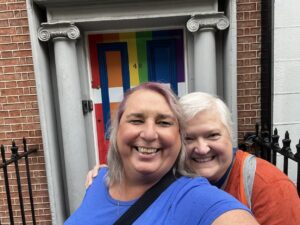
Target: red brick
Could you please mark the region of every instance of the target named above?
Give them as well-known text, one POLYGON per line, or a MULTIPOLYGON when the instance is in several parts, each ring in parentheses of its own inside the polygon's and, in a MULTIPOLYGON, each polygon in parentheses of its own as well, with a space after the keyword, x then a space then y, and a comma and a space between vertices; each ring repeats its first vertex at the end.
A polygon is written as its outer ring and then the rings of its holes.
POLYGON ((251 104, 251 109, 256 110, 261 108, 261 105, 258 103, 254 104, 251 104))
POLYGON ((1 90, 1 94, 6 96, 13 95, 22 95, 23 93, 23 89, 21 88, 12 88, 8 89, 5 89, 1 90))
POLYGON ((14 11, 14 17, 17 18, 25 18, 27 21, 27 11, 25 10, 17 10, 19 11, 14 11))
POLYGON ((237 43, 256 43, 257 41, 257 36, 253 35, 250 36, 250 35, 246 36, 241 36, 237 37, 237 43))
MULTIPOLYGON (((7 98, 5 97, 0 97, 0 103, 7 103, 7 98)), ((0 105, 0 110, 3 110, 3 105, 0 105)), ((1 117, 0 116, 0 118, 1 118, 1 117)))
MULTIPOLYGON (((239 97, 237 98, 239 103, 251 103, 256 102, 256 97, 254 96, 246 96, 242 97, 239 97)), ((249 108, 250 110, 250 105, 249 108)))
POLYGON ((15 104, 15 103, 13 104, 4 104, 3 106, 3 110, 12 110, 19 109, 23 109, 25 108, 25 104, 23 103, 15 104))
POLYGON ((6 137, 9 138, 13 139, 21 137, 28 137, 28 131, 15 131, 11 132, 6 132, 6 137))
POLYGON ((258 37, 261 33, 261 28, 259 27, 255 27, 253 28, 254 27, 250 28, 251 32, 249 33, 252 35, 258 35, 258 37))
POLYGON ((31 56, 32 55, 31 50, 21 50, 17 51, 14 51, 13 53, 13 57, 22 57, 31 56))
POLYGON ((244 28, 256 27, 257 25, 257 24, 256 20, 248 20, 246 21, 240 21, 239 24, 239 29, 244 28))
MULTIPOLYGON (((5 118, 3 117, 8 117, 9 115, 8 111, 0 111, 0 117, 5 118)), ((1 128, 0 130, 2 130, 1 128)))
POLYGON ((19 124, 26 123, 26 119, 27 121, 26 117, 19 117, 17 118, 5 118, 4 121, 5 124, 19 124))
POLYGON ((0 20, 0 28, 2 29, 4 27, 8 27, 8 23, 9 25, 8 20, 0 20))
POLYGON ((6 11, 7 9, 7 4, 5 2, 4 4, 0 4, 0 11, 6 11))
POLYGON ((8 11, 9 10, 15 10, 19 9, 23 10, 21 9, 26 9, 26 5, 25 1, 23 2, 18 2, 18 3, 16 2, 7 4, 8 11))
MULTIPOLYGON (((14 50, 18 49, 18 45, 15 43, 3 43, 5 44, 0 44, 0 51, 10 50, 14 50)), ((1 30, 3 29, 0 29, 0 36, 1 34, 1 30)))
POLYGON ((25 42, 27 43, 18 43, 18 45, 17 45, 19 50, 26 49, 31 50, 31 46, 30 42, 25 42))
MULTIPOLYGON (((3 69, 3 73, 14 73, 15 71, 15 70, 14 66, 7 66, 9 67, 4 67, 3 69)), ((0 79, 1 81, 1 77, 0 79)))
POLYGON ((22 129, 25 130, 35 130, 40 129, 40 124, 36 123, 31 123, 29 124, 23 124, 23 125, 22 129))
POLYGON ((250 12, 250 19, 260 19, 261 17, 260 12, 258 11, 254 11, 256 12, 250 12))
POLYGON ((238 45, 237 43, 237 51, 240 52, 244 50, 244 44, 239 43, 238 45))
POLYGON ((255 73, 257 70, 257 68, 253 66, 247 66, 249 67, 243 66, 245 67, 239 67, 237 71, 238 71, 238 74, 248 74, 246 73, 250 74, 255 73))
POLYGON ((11 35, 15 34, 15 29, 11 27, 3 27, 5 28, 1 28, 0 31, 0 35, 11 35))
POLYGON ((13 11, 0 11, 0 19, 14 18, 12 17, 14 17, 14 15, 13 11))
POLYGON ((8 66, 15 65, 19 64, 19 59, 17 58, 10 58, 8 59, 2 59, 0 62, 0 66, 8 66))
POLYGON ((237 11, 253 11, 257 10, 257 5, 254 3, 250 3, 248 4, 237 4, 237 11))
POLYGON ((33 66, 31 65, 22 65, 24 66, 20 65, 22 66, 16 66, 15 68, 16 72, 32 72, 33 70, 33 66))
POLYGON ((21 115, 24 116, 35 116, 39 115, 39 111, 36 109, 32 109, 28 110, 21 110, 21 115))
POLYGON ((7 36, 3 35, 4 36, 0 36, 0 43, 3 44, 7 43, 11 43, 11 36, 7 36))
POLYGON ((255 88, 257 88, 257 86, 256 82, 242 82, 241 84, 239 81, 237 85, 238 89, 255 88))
POLYGON ((29 35, 14 35, 12 38, 12 42, 23 42, 30 41, 29 35))
POLYGON ((5 88, 10 89, 8 88, 13 88, 17 87, 17 83, 14 81, 9 81, 11 82, 6 82, 5 84, 5 88))
POLYGON ((23 125, 21 124, 18 124, 14 125, 10 125, 11 129, 11 131, 15 132, 16 131, 22 131, 23 129, 23 125))
POLYGON ((12 51, 3 51, 0 53, 1 55, 2 60, 4 58, 11 58, 12 56, 12 51))
POLYGON ((18 87, 28 87, 35 86, 35 81, 33 80, 27 80, 23 81, 18 81, 17 84, 18 87))

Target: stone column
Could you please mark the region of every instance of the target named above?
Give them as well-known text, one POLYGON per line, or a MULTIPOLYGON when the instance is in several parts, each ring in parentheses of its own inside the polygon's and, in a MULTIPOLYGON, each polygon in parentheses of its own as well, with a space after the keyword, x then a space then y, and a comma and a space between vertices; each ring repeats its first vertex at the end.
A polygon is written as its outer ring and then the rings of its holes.
POLYGON ((215 33, 216 29, 223 30, 229 26, 229 22, 227 18, 221 13, 217 13, 213 14, 206 14, 196 15, 189 19, 187 23, 187 28, 189 31, 194 33, 194 91, 201 91, 208 92, 213 94, 217 94, 217 75, 216 46, 215 33))
POLYGON ((62 138, 64 167, 66 178, 66 184, 69 209, 71 214, 79 206, 85 192, 84 182, 88 171, 88 161, 85 128, 82 107, 82 100, 80 87, 80 83, 76 51, 76 39, 80 37, 80 31, 73 23, 59 23, 49 24, 43 23, 38 31, 38 37, 40 41, 46 42, 52 40, 54 44, 55 65, 57 80, 57 84, 59 107, 61 130, 62 138))

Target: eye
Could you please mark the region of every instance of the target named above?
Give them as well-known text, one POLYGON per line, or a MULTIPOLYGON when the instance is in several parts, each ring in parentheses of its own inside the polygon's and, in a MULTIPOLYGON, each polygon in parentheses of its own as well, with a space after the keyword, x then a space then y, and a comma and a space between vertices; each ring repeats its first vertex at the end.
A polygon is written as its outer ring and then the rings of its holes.
POLYGON ((209 134, 208 138, 211 139, 216 140, 214 139, 218 139, 221 135, 220 133, 216 132, 214 133, 209 134))
POLYGON ((162 127, 168 127, 173 125, 174 123, 170 121, 162 120, 163 121, 158 121, 157 124, 162 127))
POLYGON ((143 124, 144 121, 140 119, 132 119, 128 121, 130 124, 136 125, 143 124))
POLYGON ((195 140, 195 138, 191 136, 187 136, 189 135, 185 136, 185 141, 188 143, 190 143, 195 140))

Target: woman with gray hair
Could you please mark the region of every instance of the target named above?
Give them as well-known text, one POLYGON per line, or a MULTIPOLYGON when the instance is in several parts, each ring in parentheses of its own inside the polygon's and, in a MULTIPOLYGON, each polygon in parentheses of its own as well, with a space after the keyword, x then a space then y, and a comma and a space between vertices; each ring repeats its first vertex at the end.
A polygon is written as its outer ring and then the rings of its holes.
POLYGON ((164 224, 181 225, 185 224, 190 225, 198 224, 229 225, 235 224, 246 225, 256 225, 257 223, 250 213, 248 209, 228 194, 209 184, 205 178, 192 178, 184 175, 193 175, 186 164, 183 140, 183 126, 184 122, 180 107, 175 96, 167 86, 159 83, 148 82, 129 90, 120 104, 112 126, 108 159, 108 167, 100 170, 99 174, 88 189, 81 205, 65 223, 65 225, 75 224, 82 225, 138 224, 143 225, 164 224), (165 186, 158 192, 157 186, 165 186), (156 199, 151 195, 147 193, 155 193, 156 199), (167 179, 172 181, 165 185, 167 179), (146 203, 148 207, 141 207, 146 203))
POLYGON ((180 103, 184 110, 184 115, 187 120, 185 144, 188 156, 188 160, 189 164, 196 172, 200 176, 206 177, 211 183, 231 194, 251 209, 258 222, 262 225, 284 225, 282 224, 296 225, 300 224, 300 202, 295 185, 288 177, 277 168, 270 163, 262 159, 257 158, 246 152, 233 148, 232 139, 232 123, 230 111, 224 102, 219 98, 203 92, 196 92, 185 95, 181 98, 180 103))

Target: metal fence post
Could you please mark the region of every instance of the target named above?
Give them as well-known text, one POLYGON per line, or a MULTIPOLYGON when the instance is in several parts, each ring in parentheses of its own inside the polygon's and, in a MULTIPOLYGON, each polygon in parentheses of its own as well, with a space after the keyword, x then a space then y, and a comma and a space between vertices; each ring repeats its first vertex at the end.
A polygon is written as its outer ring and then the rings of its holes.
POLYGON ((20 206, 22 219, 23 225, 26 225, 26 221, 25 217, 24 206, 22 193, 22 189, 20 177, 19 170, 18 159, 19 155, 18 152, 18 148, 13 140, 11 149, 12 153, 12 159, 14 160, 16 176, 18 189, 19 199, 20 206))
MULTIPOLYGON (((33 224, 34 225, 36 224, 35 217, 34 205, 33 200, 32 188, 31 184, 31 180, 29 166, 28 158, 28 154, 25 154, 25 163, 26 167, 27 181, 29 194, 30 200, 31 209, 33 224)), ((23 138, 24 153, 25 153, 29 152, 27 150, 27 145, 26 140, 27 139, 23 138)))
POLYGON ((297 168, 297 186, 298 194, 300 197, 300 162, 299 164, 300 160, 300 140, 299 138, 299 142, 296 146, 297 151, 294 156, 298 161, 297 168))
POLYGON ((283 152, 284 158, 284 172, 287 176, 288 174, 288 159, 289 157, 292 153, 290 146, 291 140, 289 139, 289 135, 288 131, 286 131, 285 136, 286 137, 282 140, 283 146, 281 150, 282 154, 283 152))
POLYGON ((277 150, 276 152, 275 148, 280 149, 279 144, 279 137, 277 128, 274 129, 274 134, 272 136, 272 141, 271 145, 272 151, 272 161, 273 165, 275 165, 276 167, 277 161, 277 150))
POLYGON ((3 168, 5 184, 7 200, 8 207, 10 220, 11 225, 15 224, 14 223, 13 213, 11 201, 11 197, 10 193, 9 182, 8 178, 7 167, 5 155, 5 149, 3 145, 1 145, 1 155, 3 164, 3 168))

